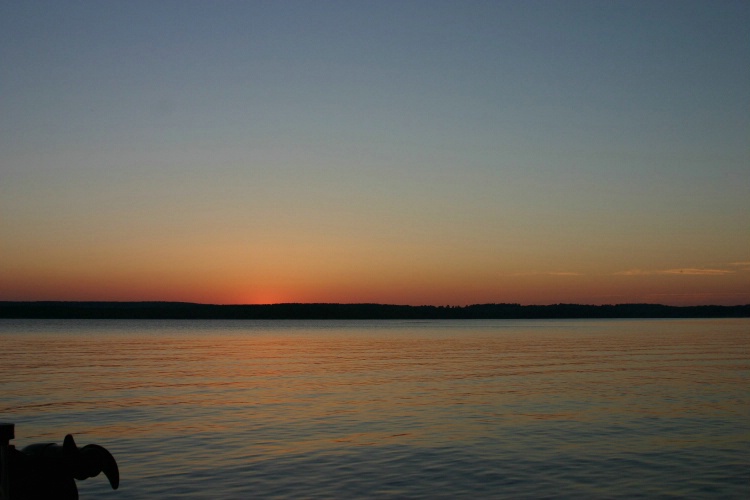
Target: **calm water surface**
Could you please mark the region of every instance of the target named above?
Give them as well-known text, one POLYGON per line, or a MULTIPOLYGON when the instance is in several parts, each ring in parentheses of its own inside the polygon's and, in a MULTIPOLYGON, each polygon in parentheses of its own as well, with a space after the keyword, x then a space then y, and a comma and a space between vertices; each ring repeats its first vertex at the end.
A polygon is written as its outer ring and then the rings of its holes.
POLYGON ((82 499, 299 497, 306 498, 478 498, 750 498, 750 320, 396 321, 69 321, 0 320, 0 420, 16 423, 16 447, 47 440, 61 443, 65 433, 73 433, 79 446, 94 442, 109 448, 120 464, 121 487, 113 492, 103 475, 78 483, 82 499))

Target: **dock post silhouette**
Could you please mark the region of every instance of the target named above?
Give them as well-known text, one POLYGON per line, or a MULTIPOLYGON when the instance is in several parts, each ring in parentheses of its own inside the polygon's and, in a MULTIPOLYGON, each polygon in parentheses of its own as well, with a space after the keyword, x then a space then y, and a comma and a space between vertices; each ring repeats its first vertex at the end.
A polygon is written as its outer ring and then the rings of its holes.
POLYGON ((10 440, 14 439, 14 423, 0 423, 0 462, 1 466, 0 473, 0 500, 10 500, 10 495, 9 461, 10 459, 10 440))

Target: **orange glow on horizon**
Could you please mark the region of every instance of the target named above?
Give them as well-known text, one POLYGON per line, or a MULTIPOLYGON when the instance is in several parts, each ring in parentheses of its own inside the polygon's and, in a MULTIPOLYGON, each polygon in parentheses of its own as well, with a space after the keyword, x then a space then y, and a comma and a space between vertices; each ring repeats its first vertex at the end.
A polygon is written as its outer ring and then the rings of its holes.
POLYGON ((686 272, 593 272, 486 272, 466 264, 459 270, 441 270, 436 266, 400 266, 394 270, 382 266, 364 270, 353 266, 320 265, 310 272, 303 272, 310 262, 304 261, 292 266, 267 267, 262 273, 251 267, 241 268, 216 264, 202 269, 180 263, 194 272, 185 273, 180 266, 150 270, 146 263, 141 268, 113 271, 104 266, 88 269, 81 264, 64 268, 20 268, 4 273, 0 286, 0 300, 38 301, 171 301, 220 304, 327 303, 369 303, 419 305, 465 305, 485 303, 553 304, 560 303, 603 304, 630 303, 660 303, 670 305, 737 305, 750 303, 750 272, 739 266, 724 273, 686 272))

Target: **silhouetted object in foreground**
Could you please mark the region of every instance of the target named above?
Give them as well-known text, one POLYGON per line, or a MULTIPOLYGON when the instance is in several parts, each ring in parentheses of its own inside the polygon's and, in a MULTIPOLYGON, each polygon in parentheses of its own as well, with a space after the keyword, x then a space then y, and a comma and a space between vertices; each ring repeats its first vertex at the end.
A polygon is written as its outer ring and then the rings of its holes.
POLYGON ((103 447, 93 444, 86 445, 79 449, 71 435, 66 435, 62 446, 54 443, 31 444, 19 451, 9 444, 3 458, 7 463, 1 464, 7 475, 3 479, 7 481, 4 487, 9 500, 35 499, 75 500, 79 498, 75 479, 82 480, 96 476, 103 471, 113 489, 117 489, 119 485, 119 470, 114 457, 103 447))

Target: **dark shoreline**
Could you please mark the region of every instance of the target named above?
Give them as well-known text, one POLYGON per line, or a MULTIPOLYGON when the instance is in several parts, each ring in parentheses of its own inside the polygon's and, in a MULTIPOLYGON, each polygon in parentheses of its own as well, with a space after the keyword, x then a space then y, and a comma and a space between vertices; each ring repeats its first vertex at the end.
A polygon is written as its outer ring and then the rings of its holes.
POLYGON ((576 304, 532 305, 508 304, 480 304, 465 306, 420 306, 373 304, 299 303, 261 305, 221 305, 173 302, 84 302, 42 301, 34 302, 0 301, 0 318, 17 319, 560 319, 615 318, 750 318, 750 305, 724 306, 715 305, 693 306, 673 306, 650 304, 586 305, 576 304))

